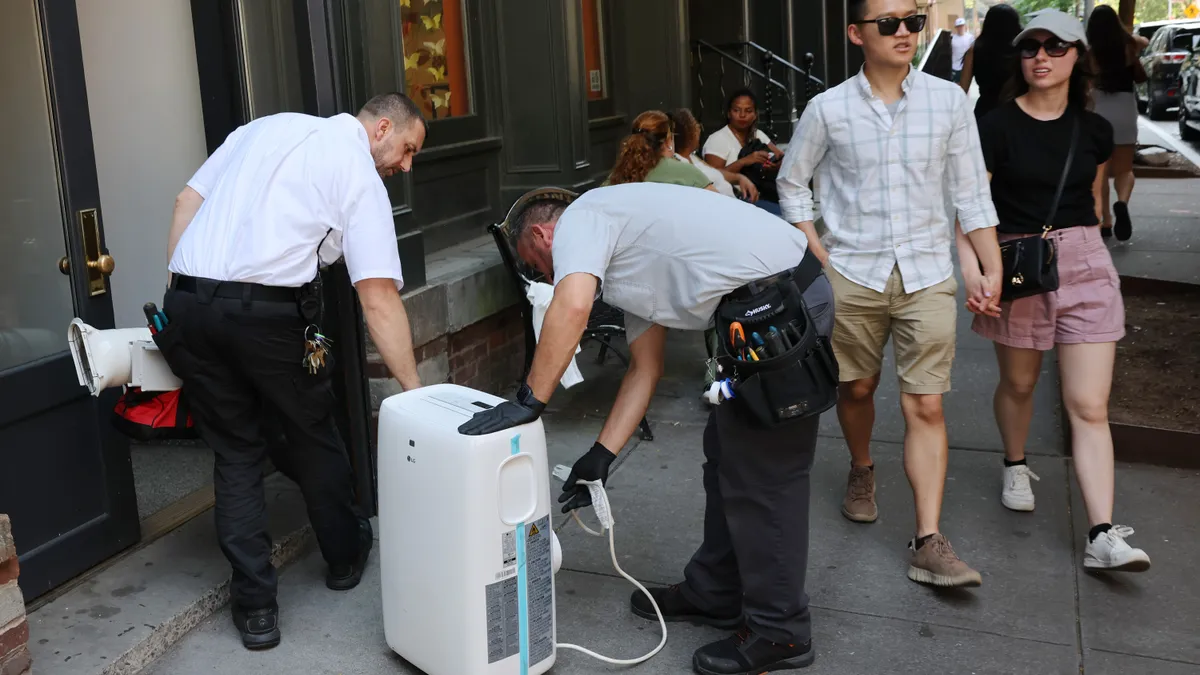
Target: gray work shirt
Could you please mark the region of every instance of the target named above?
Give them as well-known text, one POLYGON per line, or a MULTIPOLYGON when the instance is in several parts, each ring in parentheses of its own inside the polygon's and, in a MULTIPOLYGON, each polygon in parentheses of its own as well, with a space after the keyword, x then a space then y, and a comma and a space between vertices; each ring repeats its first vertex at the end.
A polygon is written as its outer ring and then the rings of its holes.
POLYGON ((573 273, 588 273, 600 279, 603 301, 626 312, 626 335, 630 344, 654 323, 675 329, 702 330, 708 327, 721 296, 748 283, 797 266, 807 249, 805 234, 776 216, 749 203, 706 190, 669 184, 631 183, 592 189, 573 202, 561 215, 554 232, 552 250, 555 283, 573 273))

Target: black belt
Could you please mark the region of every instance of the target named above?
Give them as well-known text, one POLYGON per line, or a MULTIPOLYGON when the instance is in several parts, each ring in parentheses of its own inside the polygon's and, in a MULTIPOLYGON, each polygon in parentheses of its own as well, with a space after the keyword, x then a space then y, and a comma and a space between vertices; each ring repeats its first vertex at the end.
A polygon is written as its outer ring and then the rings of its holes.
POLYGON ((287 287, 271 286, 249 282, 220 281, 175 274, 171 285, 171 289, 201 295, 206 294, 208 288, 212 288, 211 297, 249 301, 295 303, 303 287, 287 287), (201 286, 206 286, 205 293, 199 290, 201 286))
POLYGON ((765 289, 781 282, 792 281, 796 284, 798 290, 802 293, 810 286, 813 281, 823 273, 823 267, 819 259, 808 248, 801 261, 796 267, 749 283, 734 290, 728 294, 732 300, 743 300, 753 297, 765 289))

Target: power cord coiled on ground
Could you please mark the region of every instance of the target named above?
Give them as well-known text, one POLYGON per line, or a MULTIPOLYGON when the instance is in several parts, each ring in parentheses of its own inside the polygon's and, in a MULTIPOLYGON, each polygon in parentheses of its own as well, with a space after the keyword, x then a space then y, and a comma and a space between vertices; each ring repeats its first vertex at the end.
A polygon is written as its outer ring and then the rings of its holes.
MULTIPOLYGON (((647 597, 654 609, 662 630, 662 637, 659 644, 651 652, 634 659, 617 659, 605 656, 578 645, 566 643, 557 643, 558 648, 577 651, 596 659, 614 665, 635 665, 646 661, 653 657, 665 646, 667 638, 667 629, 664 617, 654 598, 644 586, 620 567, 615 552, 614 528, 615 524, 606 491, 600 481, 586 481, 578 480, 579 484, 587 485, 592 498, 592 504, 600 524, 600 531, 593 530, 581 521, 577 510, 572 511, 573 518, 583 531, 592 536, 602 537, 607 529, 610 554, 614 569, 647 597)), ((569 467, 560 465, 555 468, 554 475, 564 482, 571 471, 569 467)))

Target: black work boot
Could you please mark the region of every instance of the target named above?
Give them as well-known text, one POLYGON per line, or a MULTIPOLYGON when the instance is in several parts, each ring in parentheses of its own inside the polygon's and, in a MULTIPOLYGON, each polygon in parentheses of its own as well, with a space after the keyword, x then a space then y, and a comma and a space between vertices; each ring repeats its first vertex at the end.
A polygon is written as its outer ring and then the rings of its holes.
MULTIPOLYGON (((683 621, 723 628, 734 628, 741 624, 741 614, 723 615, 710 614, 698 608, 684 597, 678 585, 673 585, 667 588, 658 588, 648 589, 662 613, 665 621, 670 622, 683 621)), ((657 616, 649 599, 638 589, 631 597, 631 610, 635 615, 647 619, 657 621, 657 616)))
POLYGON ((343 591, 355 588, 360 582, 368 560, 369 554, 373 545, 373 531, 369 520, 360 518, 360 546, 359 555, 355 563, 331 565, 326 582, 328 588, 337 591, 343 591))
POLYGON ((278 621, 278 607, 274 604, 268 607, 257 609, 244 609, 231 602, 233 621, 242 637, 243 644, 248 649, 254 650, 271 648, 277 646, 281 640, 281 634, 278 621))
POLYGON ((815 656, 810 640, 802 644, 786 644, 774 643, 756 635, 747 628, 743 628, 730 637, 707 645, 694 652, 693 668, 702 675, 751 675, 803 668, 813 664, 815 656))

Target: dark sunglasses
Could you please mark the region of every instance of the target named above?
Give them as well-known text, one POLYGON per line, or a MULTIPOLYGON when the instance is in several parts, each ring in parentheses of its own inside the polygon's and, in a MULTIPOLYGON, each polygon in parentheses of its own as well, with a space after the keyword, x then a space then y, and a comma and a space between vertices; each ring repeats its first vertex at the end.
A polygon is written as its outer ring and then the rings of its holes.
POLYGON ((910 33, 921 33, 926 25, 927 15, 921 14, 917 14, 901 18, 893 17, 885 17, 872 20, 857 21, 856 24, 866 24, 875 23, 881 36, 891 36, 897 33, 901 23, 904 24, 910 33))
POLYGON ((1065 56, 1074 43, 1065 41, 1056 37, 1052 37, 1042 41, 1032 38, 1028 38, 1018 43, 1017 47, 1022 58, 1027 59, 1034 59, 1043 46, 1048 56, 1055 58, 1065 56))

